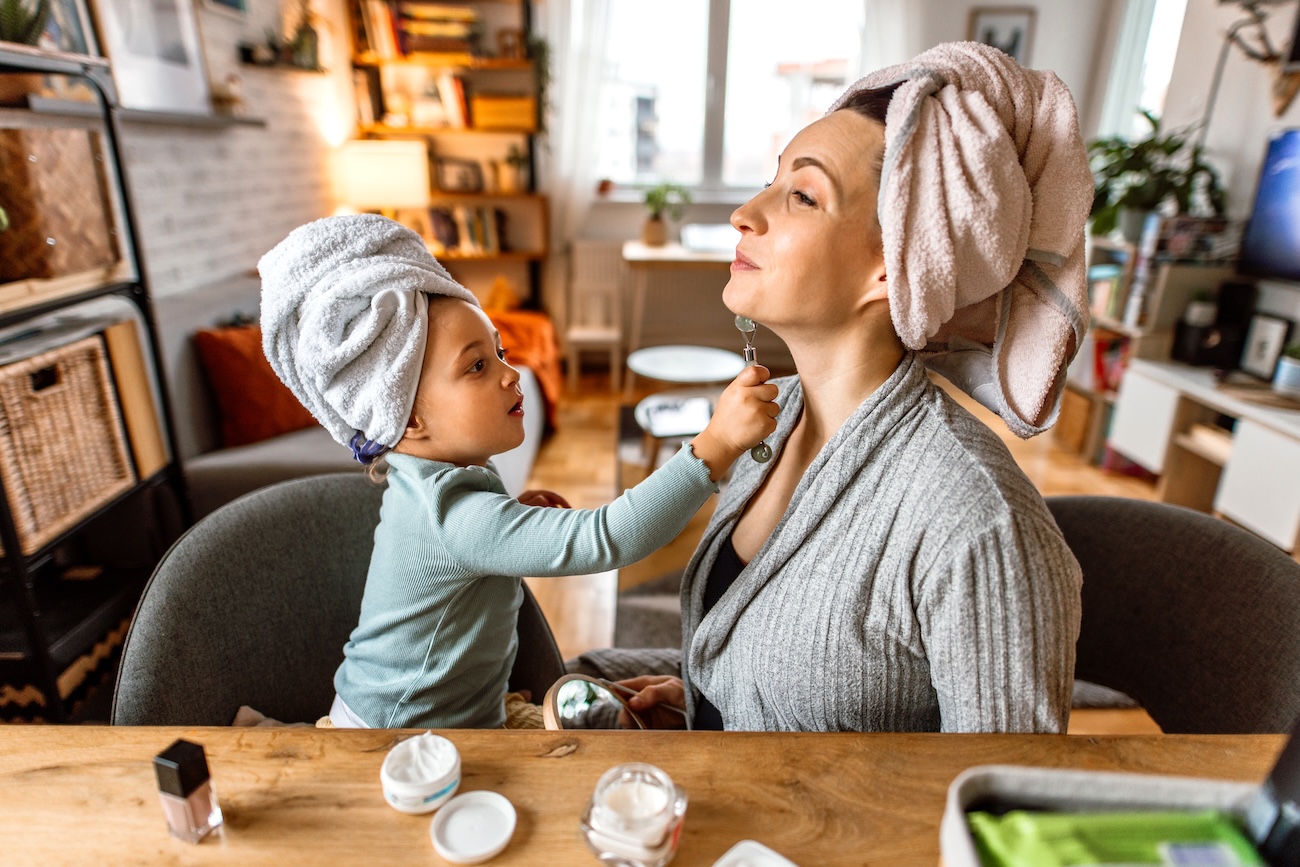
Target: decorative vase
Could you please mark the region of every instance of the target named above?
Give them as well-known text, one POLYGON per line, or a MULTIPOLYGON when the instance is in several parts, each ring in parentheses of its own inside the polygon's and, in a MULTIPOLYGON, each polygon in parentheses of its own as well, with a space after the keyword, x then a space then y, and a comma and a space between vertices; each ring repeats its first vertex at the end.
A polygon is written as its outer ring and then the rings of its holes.
POLYGON ((519 192, 522 187, 522 172, 519 166, 508 162, 504 162, 500 164, 499 177, 499 189, 500 193, 513 194, 519 192))
POLYGON ((1140 242, 1145 224, 1150 211, 1131 208, 1121 208, 1118 214, 1118 226, 1120 233, 1124 240, 1132 244, 1136 244, 1140 242))
POLYGON ((664 246, 667 242, 667 224, 661 217, 649 217, 643 225, 642 234, 642 242, 647 246, 664 246))
POLYGON ((1272 383, 1273 390, 1279 393, 1294 397, 1300 398, 1300 359, 1282 355, 1277 362, 1272 383))

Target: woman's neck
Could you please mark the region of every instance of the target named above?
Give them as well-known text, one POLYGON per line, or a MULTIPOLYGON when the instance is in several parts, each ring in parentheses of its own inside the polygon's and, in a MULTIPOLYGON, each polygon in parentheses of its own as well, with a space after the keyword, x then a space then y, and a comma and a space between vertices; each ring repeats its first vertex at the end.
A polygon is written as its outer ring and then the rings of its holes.
POLYGON ((867 397, 876 391, 896 370, 903 357, 904 348, 890 327, 887 334, 841 333, 807 341, 795 340, 788 342, 800 379, 803 397, 803 410, 798 424, 806 435, 825 443, 857 409, 867 397))

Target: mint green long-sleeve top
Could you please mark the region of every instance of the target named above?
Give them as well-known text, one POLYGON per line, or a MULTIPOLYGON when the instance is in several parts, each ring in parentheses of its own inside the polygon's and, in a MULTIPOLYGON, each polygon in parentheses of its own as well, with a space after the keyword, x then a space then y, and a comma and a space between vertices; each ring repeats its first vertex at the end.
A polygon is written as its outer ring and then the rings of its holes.
POLYGON ((516 620, 523 597, 520 576, 561 576, 617 569, 641 559, 673 539, 716 489, 706 466, 686 447, 652 475, 608 505, 591 511, 526 506, 509 496, 492 469, 458 466, 390 452, 390 468, 358 623, 344 649, 345 658, 335 676, 335 689, 349 708, 371 727, 500 727, 504 722, 504 694, 516 652, 516 620))

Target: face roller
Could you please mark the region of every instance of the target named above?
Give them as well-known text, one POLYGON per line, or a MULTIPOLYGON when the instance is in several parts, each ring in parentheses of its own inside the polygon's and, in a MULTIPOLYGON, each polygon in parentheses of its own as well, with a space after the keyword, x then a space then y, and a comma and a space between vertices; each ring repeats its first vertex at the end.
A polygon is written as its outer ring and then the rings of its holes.
MULTIPOLYGON (((755 323, 751 319, 738 314, 735 318, 735 324, 738 330, 744 335, 745 341, 743 356, 747 366, 757 365, 757 354, 753 344, 753 339, 756 327, 755 323)), ((751 458, 759 463, 766 463, 771 459, 773 452, 770 446, 765 442, 761 442, 750 450, 751 458)))

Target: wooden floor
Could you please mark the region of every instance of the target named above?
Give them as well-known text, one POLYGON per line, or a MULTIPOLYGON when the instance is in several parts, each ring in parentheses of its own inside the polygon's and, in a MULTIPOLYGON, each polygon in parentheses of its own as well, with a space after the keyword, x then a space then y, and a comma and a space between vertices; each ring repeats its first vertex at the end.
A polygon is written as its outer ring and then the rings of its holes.
MULTIPOLYGON (((558 409, 556 432, 542 445, 528 487, 558 491, 576 508, 596 508, 616 497, 616 482, 631 486, 643 476, 635 466, 618 465, 617 444, 620 396, 611 392, 605 375, 586 374, 576 394, 566 394, 558 409)), ((528 579, 546 614, 566 659, 590 648, 612 645, 616 591, 684 567, 702 533, 712 509, 711 502, 673 543, 651 557, 618 573, 555 579, 528 579)), ((1155 487, 1148 481, 1098 469, 1058 445, 1050 433, 1023 442, 1009 432, 996 416, 961 393, 953 393, 960 403, 998 432, 1024 471, 1044 495, 1070 494, 1103 495, 1155 499, 1155 487)), ((1070 733, 1087 734, 1159 732, 1158 727, 1141 711, 1076 710, 1072 717, 1070 733)))

